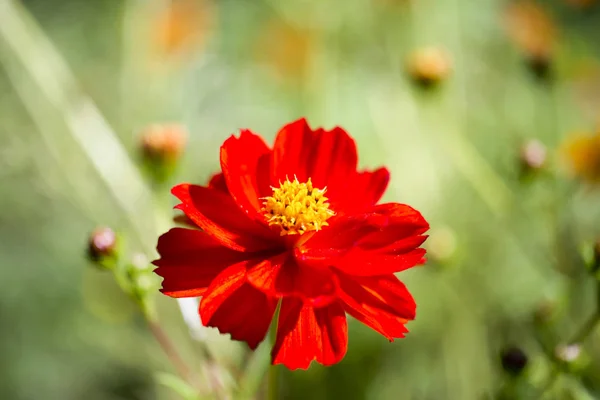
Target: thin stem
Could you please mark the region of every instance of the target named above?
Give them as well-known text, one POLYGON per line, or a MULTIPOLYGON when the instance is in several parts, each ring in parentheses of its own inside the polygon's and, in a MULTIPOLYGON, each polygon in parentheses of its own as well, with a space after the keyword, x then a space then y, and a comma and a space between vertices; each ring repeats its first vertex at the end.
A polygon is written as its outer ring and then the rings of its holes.
POLYGON ((181 357, 166 333, 160 325, 155 321, 151 319, 146 319, 150 330, 177 371, 192 387, 199 389, 199 386, 192 371, 181 357))
POLYGON ((276 365, 271 365, 269 369, 268 382, 269 380, 268 391, 268 400, 278 400, 279 387, 278 383, 279 377, 279 369, 276 365))
POLYGON ((596 295, 596 306, 593 316, 592 314, 589 318, 581 328, 573 337, 569 344, 574 344, 583 342, 588 336, 592 334, 600 321, 600 279, 596 283, 596 295))
POLYGON ((555 385, 560 375, 560 369, 555 365, 553 365, 552 368, 549 379, 540 391, 540 398, 543 398, 551 392, 555 385))
MULTIPOLYGON (((269 369, 268 380, 268 388, 267 399, 272 400, 277 400, 279 397, 279 366, 274 365, 270 365, 269 369)), ((273 348, 276 342, 277 328, 279 318, 280 308, 281 305, 279 304, 276 310, 270 330, 269 334, 271 343, 271 348, 273 348)))
POLYGON ((585 323, 581 328, 573 337, 569 343, 580 343, 584 341, 589 335, 593 333, 598 324, 600 320, 600 314, 597 310, 585 323))

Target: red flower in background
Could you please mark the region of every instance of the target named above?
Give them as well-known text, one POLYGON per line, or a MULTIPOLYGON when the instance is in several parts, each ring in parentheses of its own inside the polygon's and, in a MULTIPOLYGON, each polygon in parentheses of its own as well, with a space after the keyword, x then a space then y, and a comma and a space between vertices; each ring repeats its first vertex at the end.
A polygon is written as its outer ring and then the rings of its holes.
POLYGON ((419 247, 425 240, 428 224, 418 211, 406 205, 394 203, 376 205, 388 185, 389 173, 384 167, 373 171, 357 171, 357 154, 355 142, 342 128, 312 130, 304 118, 282 127, 271 150, 260 137, 243 129, 239 138, 232 136, 221 147, 221 173, 214 176, 207 187, 181 183, 171 191, 182 202, 177 206, 199 229, 174 228, 159 238, 156 273, 164 278, 162 292, 173 297, 202 297, 199 310, 202 322, 247 343, 253 350, 265 338, 277 305, 281 301, 276 340, 272 353, 272 362, 292 369, 308 367, 313 359, 327 366, 341 361, 347 350, 346 312, 391 340, 403 337, 406 332, 405 323, 415 317, 415 302, 406 288, 393 274, 424 262, 425 250, 419 247))

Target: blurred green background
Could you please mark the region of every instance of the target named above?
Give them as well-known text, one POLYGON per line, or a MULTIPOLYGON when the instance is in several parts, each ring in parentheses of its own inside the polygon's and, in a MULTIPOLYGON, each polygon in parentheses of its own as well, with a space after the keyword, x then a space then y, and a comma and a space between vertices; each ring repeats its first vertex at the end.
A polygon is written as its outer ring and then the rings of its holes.
MULTIPOLYGON (((281 371, 281 399, 491 399, 512 382, 502 370, 498 353, 509 344, 519 346, 529 355, 528 385, 542 388, 550 366, 540 336, 554 347, 571 336, 595 310, 594 281, 586 272, 581 247, 600 235, 600 195, 591 184, 580 184, 561 169, 560 145, 574 132, 594 132, 600 107, 600 5, 592 1, 542 1, 536 6, 498 0, 291 0, 93 0, 0 0, 0 292, 0 399, 181 399, 157 373, 174 371, 133 304, 108 275, 90 267, 84 256, 87 237, 96 225, 107 225, 123 233, 129 252, 143 252, 152 260, 157 236, 167 230, 174 203, 168 186, 183 181, 202 183, 219 168, 217 151, 224 138, 246 127, 272 141, 279 126, 305 115, 313 127, 341 125, 357 139, 362 167, 388 166, 393 178, 384 200, 412 204, 431 222, 428 265, 401 274, 417 301, 418 313, 407 338, 391 344, 370 329, 351 321, 348 355, 335 367, 312 366, 308 371, 281 371), (140 166, 140 132, 150 123, 179 122, 189 129, 188 143, 176 174, 166 184, 152 185, 140 166), (533 138, 547 147, 546 167, 524 178, 521 147, 533 138), (432 46, 446 56, 420 64, 413 51, 432 46), (415 75, 442 68, 428 88, 414 82, 415 75), (541 305, 550 304, 553 317, 541 325, 533 317, 541 305)), ((220 364, 235 372, 226 385, 238 384, 247 355, 244 347, 211 331, 201 340, 192 339, 174 300, 156 294, 161 321, 188 363, 200 371, 205 367, 202 348, 206 345, 220 364)), ((600 399, 600 337, 593 333, 584 344, 590 362, 581 371, 560 379, 554 399, 600 399)), ((521 398, 539 398, 535 390, 521 398)), ((268 344, 258 351, 267 355, 268 344)))

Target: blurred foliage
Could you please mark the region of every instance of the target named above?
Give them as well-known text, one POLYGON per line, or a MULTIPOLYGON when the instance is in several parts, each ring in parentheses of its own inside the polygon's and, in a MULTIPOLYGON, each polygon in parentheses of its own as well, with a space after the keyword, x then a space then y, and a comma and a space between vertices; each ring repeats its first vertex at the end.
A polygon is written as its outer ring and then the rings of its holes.
MULTIPOLYGON (((511 2, 498 0, 363 0, 357 1, 187 0, 101 0, 0 0, 0 282, 0 399, 172 399, 181 398, 152 375, 173 369, 149 333, 138 310, 108 276, 85 265, 87 235, 99 224, 127 233, 129 250, 151 254, 157 235, 167 229, 171 215, 169 185, 179 181, 204 182, 218 167, 218 148, 225 138, 245 126, 272 140, 279 126, 304 115, 313 126, 343 125, 357 140, 363 167, 387 166, 392 172, 392 184, 384 200, 406 202, 421 210, 432 224, 429 264, 401 274, 418 303, 418 316, 407 338, 391 344, 364 326, 351 322, 348 356, 337 366, 281 373, 281 399, 486 399, 514 382, 503 373, 498 354, 507 346, 518 346, 529 355, 528 376, 540 388, 550 370, 543 341, 555 346, 573 335, 595 310, 594 282, 586 272, 580 248, 600 236, 600 196, 592 181, 580 182, 568 170, 599 167, 585 157, 597 154, 579 139, 568 147, 573 133, 597 133, 600 92, 600 4, 590 1, 511 2), (150 187, 135 180, 143 176, 128 163, 140 156, 140 132, 149 125, 173 121, 186 125, 190 137, 177 173, 163 185, 150 187), (405 68, 413 51, 431 46, 442 49, 452 67, 443 84, 426 90, 415 84, 405 68), (543 172, 522 180, 521 147, 535 139, 548 149, 543 172), (539 325, 539 309, 551 304, 553 318, 539 325)), ((591 360, 582 372, 558 379, 555 398, 600 398, 600 339, 596 331, 585 344, 591 360)), ((160 316, 187 362, 201 371, 203 346, 190 336, 174 301, 157 295, 160 316)), ((243 346, 210 330, 203 339, 218 362, 238 370, 247 356, 243 346)))

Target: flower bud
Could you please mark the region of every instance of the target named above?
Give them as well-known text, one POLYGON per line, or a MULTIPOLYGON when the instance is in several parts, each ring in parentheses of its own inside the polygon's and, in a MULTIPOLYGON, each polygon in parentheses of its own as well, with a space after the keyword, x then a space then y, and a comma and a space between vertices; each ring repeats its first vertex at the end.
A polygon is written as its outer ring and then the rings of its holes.
POLYGON ((512 375, 516 376, 522 373, 528 363, 528 358, 524 351, 519 348, 515 347, 510 347, 501 352, 501 361, 503 369, 508 373, 512 375))
POLYGON ((577 373, 588 367, 591 361, 589 355, 585 352, 580 344, 570 344, 566 345, 560 345, 555 348, 555 356, 558 361, 562 362, 564 368, 572 373, 577 373))
POLYGON ((157 181, 161 182, 167 179, 173 171, 185 148, 187 140, 188 134, 184 127, 176 124, 171 124, 167 125, 153 125, 143 130, 141 135, 140 144, 143 159, 152 177, 157 181))
POLYGON ((505 14, 505 25, 508 35, 522 54, 530 71, 537 77, 541 79, 546 79, 550 77, 552 59, 557 40, 557 29, 553 20, 544 7, 532 2, 512 2, 507 6, 505 14))
POLYGON ((521 147, 519 158, 521 173, 522 177, 532 174, 544 168, 547 155, 546 148, 539 140, 530 140, 521 147))
POLYGON ((447 54, 441 49, 434 47, 426 47, 415 51, 410 55, 407 66, 408 73, 414 81, 424 87, 428 87, 433 86, 447 78, 451 70, 451 63, 447 54))
POLYGON ((535 53, 526 56, 525 60, 528 68, 531 73, 537 78, 542 81, 549 81, 552 77, 552 59, 551 55, 544 53, 535 53))
POLYGON ((144 304, 148 295, 157 290, 158 286, 158 282, 156 277, 152 272, 152 267, 147 258, 144 254, 138 253, 132 257, 131 262, 126 265, 126 273, 129 280, 129 284, 131 288, 131 294, 135 300, 140 302, 140 304, 144 304))
POLYGON ((141 139, 142 150, 145 157, 161 160, 170 160, 179 158, 185 147, 188 134, 184 127, 174 124, 167 125, 153 125, 147 128, 142 132, 141 139))
POLYGON ((555 355, 558 360, 562 361, 567 363, 572 362, 579 358, 581 351, 581 347, 577 344, 571 344, 569 345, 560 345, 556 347, 555 351, 555 355))
POLYGON ((95 229, 89 237, 87 251, 89 259, 93 261, 98 266, 108 269, 111 269, 117 256, 117 236, 113 230, 107 227, 101 227, 96 229, 95 229))

